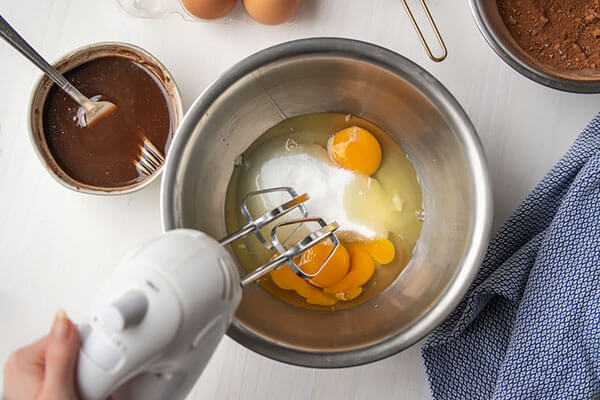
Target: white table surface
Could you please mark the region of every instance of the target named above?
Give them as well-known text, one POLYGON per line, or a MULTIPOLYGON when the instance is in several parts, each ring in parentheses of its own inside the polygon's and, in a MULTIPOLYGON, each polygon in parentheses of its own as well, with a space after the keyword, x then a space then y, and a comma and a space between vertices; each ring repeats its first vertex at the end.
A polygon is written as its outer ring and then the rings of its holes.
MULTIPOLYGON (((439 65, 427 59, 399 0, 305 0, 294 22, 276 27, 262 26, 245 17, 241 5, 234 11, 232 22, 188 23, 175 16, 164 20, 135 19, 121 12, 115 0, 0 0, 0 13, 44 56, 52 60, 77 47, 97 41, 127 41, 141 46, 159 58, 176 77, 186 109, 199 93, 225 69, 249 54, 276 43, 303 37, 332 36, 355 38, 379 44, 407 56, 432 73, 456 96, 471 118, 480 135, 487 157, 494 189, 496 228, 557 160, 588 121, 600 110, 600 96, 567 94, 540 86, 515 73, 494 54, 477 30, 466 0, 429 0, 430 7, 447 42, 450 57, 439 65)), ((10 352, 46 333, 56 309, 65 309, 76 322, 84 317, 91 296, 105 280, 123 253, 160 232, 158 181, 140 192, 120 197, 94 197, 70 192, 54 182, 38 160, 27 137, 26 112, 31 89, 40 72, 6 44, 0 42, 0 361, 3 365, 10 352)), ((383 398, 430 399, 418 344, 394 357, 365 366, 336 370, 319 370, 289 366, 261 357, 225 337, 189 399, 378 399, 383 398)))

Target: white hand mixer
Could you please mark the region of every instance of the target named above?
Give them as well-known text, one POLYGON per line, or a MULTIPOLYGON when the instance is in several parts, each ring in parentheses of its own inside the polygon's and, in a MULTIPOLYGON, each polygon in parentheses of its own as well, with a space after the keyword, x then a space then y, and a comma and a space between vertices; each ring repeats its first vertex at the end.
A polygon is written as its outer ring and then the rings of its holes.
POLYGON ((93 303, 88 323, 80 326, 81 349, 77 369, 77 384, 80 395, 84 400, 105 400, 110 394, 114 400, 124 399, 182 399, 187 395, 199 377, 228 327, 241 300, 242 287, 260 278, 272 270, 287 264, 302 278, 310 279, 319 273, 339 244, 334 232, 338 227, 337 223, 326 224, 321 218, 310 218, 303 204, 309 197, 305 194, 298 196, 292 188, 276 188, 250 193, 243 200, 241 210, 248 223, 240 230, 218 241, 199 231, 184 229, 171 231, 137 249, 123 259, 112 277, 93 303), (224 246, 236 240, 252 234, 268 248, 278 253, 272 260, 240 279, 235 262, 224 246), (329 238, 334 246, 328 258, 315 274, 307 274, 294 263, 294 259, 318 243, 329 238), (248 197, 278 191, 288 192, 293 198, 254 220, 250 214, 246 204, 248 197), (296 208, 304 217, 275 224, 271 231, 271 241, 267 241, 260 230, 296 208), (301 226, 308 223, 317 223, 319 227, 294 244, 287 244, 301 226), (297 226, 283 242, 278 239, 278 229, 293 225, 297 226))

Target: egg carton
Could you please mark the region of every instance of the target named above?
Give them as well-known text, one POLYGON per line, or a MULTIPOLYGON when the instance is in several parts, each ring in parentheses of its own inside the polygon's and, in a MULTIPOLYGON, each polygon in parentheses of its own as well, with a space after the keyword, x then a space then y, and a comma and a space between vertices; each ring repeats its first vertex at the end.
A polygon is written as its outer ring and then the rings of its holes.
MULTIPOLYGON (((202 19, 195 16, 188 11, 183 5, 181 0, 116 0, 123 11, 130 16, 138 18, 157 19, 165 19, 174 16, 179 17, 188 22, 196 22, 228 24, 234 22, 256 23, 245 11, 241 1, 237 3, 233 10, 225 16, 217 19, 202 19)), ((291 24, 295 23, 296 16, 290 20, 281 25, 291 24)))
MULTIPOLYGON (((128 15, 139 18, 162 19, 175 15, 180 17, 184 20, 189 21, 207 21, 198 18, 189 13, 180 0, 116 0, 119 5, 128 15)), ((226 16, 216 21, 223 22, 230 22, 231 17, 226 16)))

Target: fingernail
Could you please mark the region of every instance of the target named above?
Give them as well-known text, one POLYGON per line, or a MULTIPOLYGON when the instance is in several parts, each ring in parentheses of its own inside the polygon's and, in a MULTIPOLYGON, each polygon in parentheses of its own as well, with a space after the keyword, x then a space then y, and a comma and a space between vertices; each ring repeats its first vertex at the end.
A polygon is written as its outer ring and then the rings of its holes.
POLYGON ((67 338, 69 330, 69 321, 66 314, 63 310, 59 310, 56 314, 52 328, 52 335, 55 339, 62 340, 67 338))

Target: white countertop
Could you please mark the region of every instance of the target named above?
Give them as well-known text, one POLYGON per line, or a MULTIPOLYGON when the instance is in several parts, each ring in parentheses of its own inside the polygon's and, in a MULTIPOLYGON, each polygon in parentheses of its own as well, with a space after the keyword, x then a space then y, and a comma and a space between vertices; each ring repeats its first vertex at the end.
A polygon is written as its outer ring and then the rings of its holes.
MULTIPOLYGON (((477 30, 466 1, 428 0, 449 49, 448 59, 439 65, 427 59, 399 0, 305 0, 294 22, 275 27, 262 26, 245 17, 240 4, 234 12, 232 22, 188 23, 175 16, 164 20, 135 19, 121 12, 115 0, 0 0, 0 13, 45 57, 52 60, 77 47, 97 41, 127 41, 141 46, 159 58, 176 77, 186 109, 199 93, 225 69, 249 54, 276 43, 304 37, 331 36, 355 38, 385 46, 417 62, 447 86, 468 113, 480 135, 487 156, 494 189, 496 228, 563 153, 581 130, 600 109, 600 96, 567 94, 537 85, 514 72, 493 53, 477 30)), ((132 195, 111 198, 87 196, 66 190, 52 179, 38 160, 27 137, 26 114, 31 87, 40 72, 6 44, 0 43, 0 314, 0 362, 2 366, 11 351, 46 333, 56 309, 65 309, 75 321, 83 319, 92 295, 103 282, 124 253, 161 232, 159 213, 159 181, 132 195)), ((418 345, 390 358, 364 366, 338 370, 319 370, 289 366, 266 359, 225 337, 189 399, 352 399, 381 398, 430 399, 418 345)))

